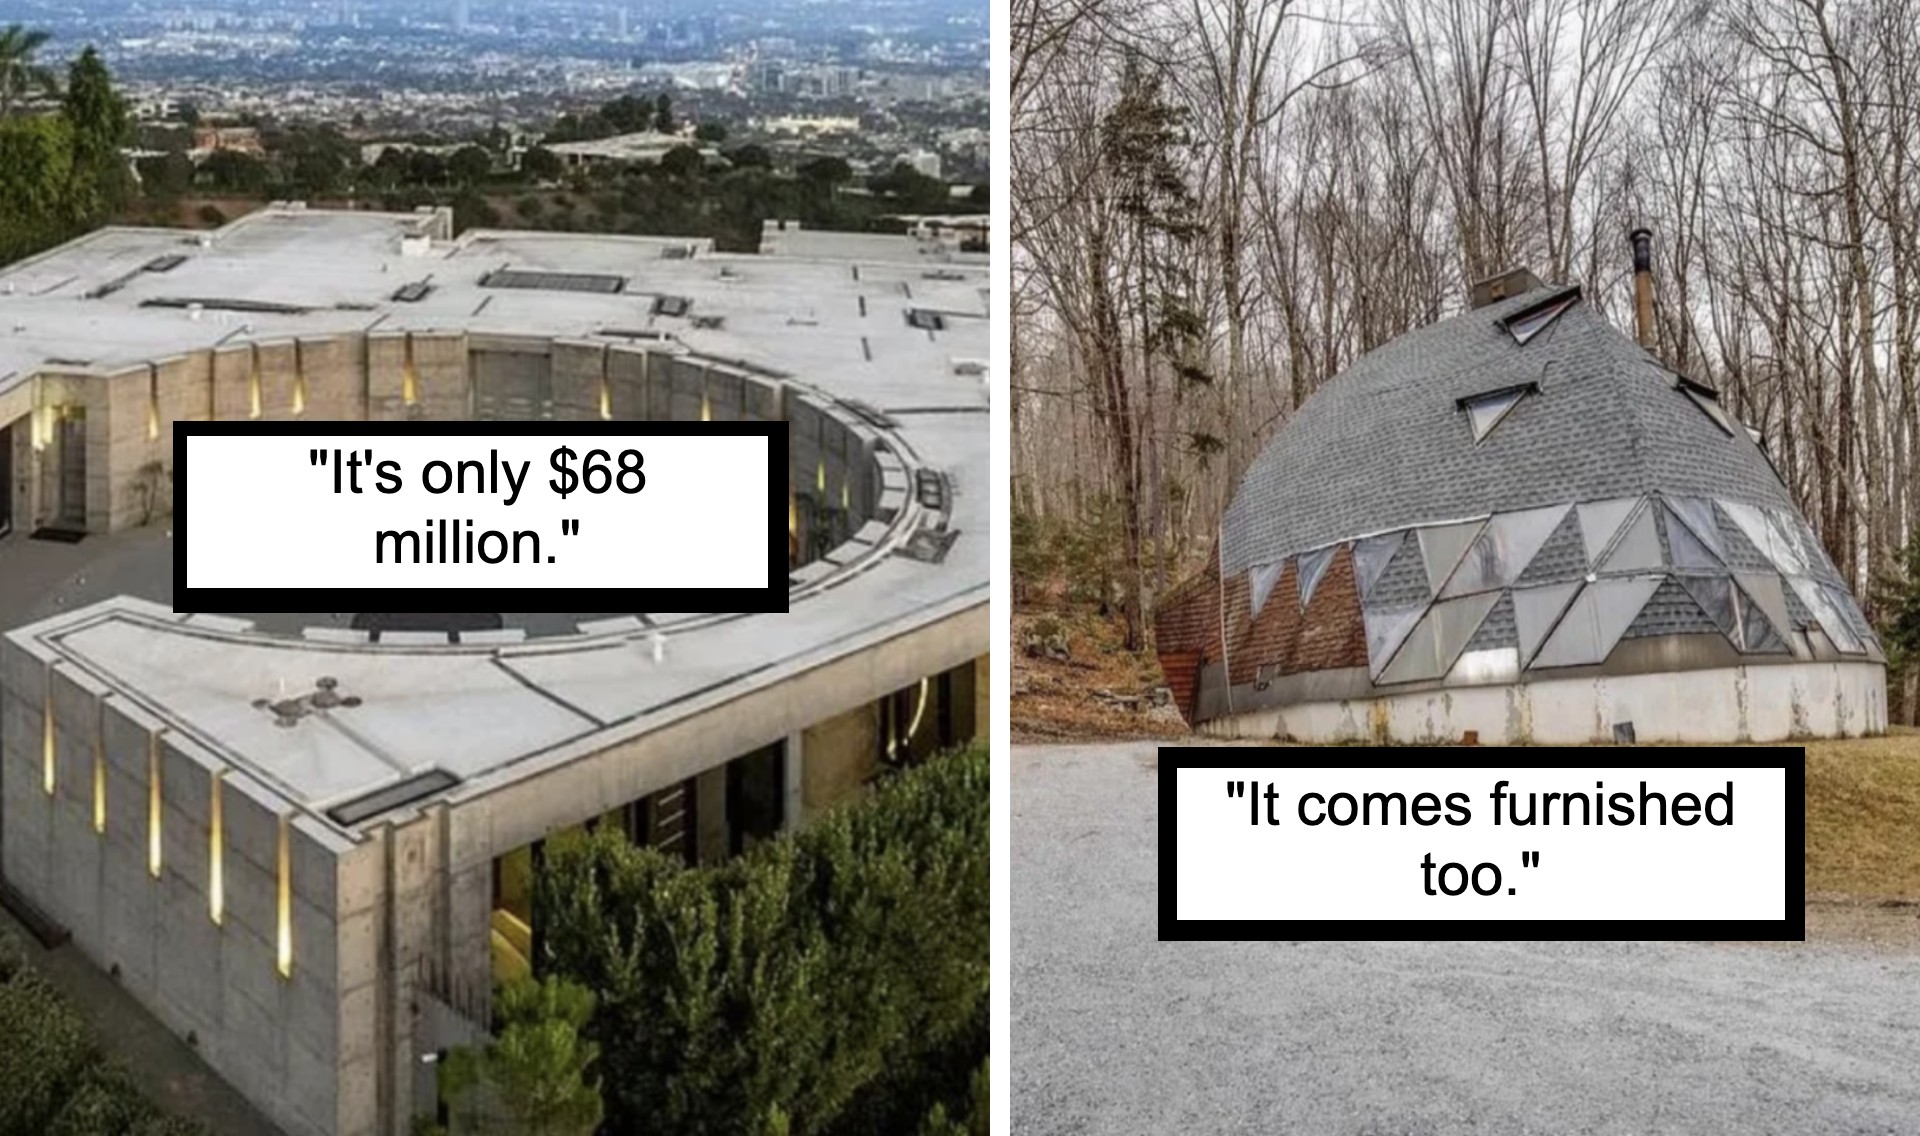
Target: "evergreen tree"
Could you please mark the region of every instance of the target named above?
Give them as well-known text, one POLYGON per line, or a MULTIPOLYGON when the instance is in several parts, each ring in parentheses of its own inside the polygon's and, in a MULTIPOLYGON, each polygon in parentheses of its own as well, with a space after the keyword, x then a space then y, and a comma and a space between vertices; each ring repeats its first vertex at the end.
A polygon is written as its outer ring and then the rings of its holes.
POLYGON ((72 221, 80 227, 91 226, 122 206, 128 197, 129 179, 120 151, 129 136, 130 128, 125 101, 114 88, 110 74, 94 47, 90 46, 71 64, 62 108, 73 134, 72 166, 67 205, 72 221))
POLYGON ((34 57, 50 38, 50 33, 43 30, 28 30, 17 23, 0 30, 0 118, 8 117, 17 101, 36 91, 52 94, 57 91, 57 84, 52 71, 35 63, 34 57))

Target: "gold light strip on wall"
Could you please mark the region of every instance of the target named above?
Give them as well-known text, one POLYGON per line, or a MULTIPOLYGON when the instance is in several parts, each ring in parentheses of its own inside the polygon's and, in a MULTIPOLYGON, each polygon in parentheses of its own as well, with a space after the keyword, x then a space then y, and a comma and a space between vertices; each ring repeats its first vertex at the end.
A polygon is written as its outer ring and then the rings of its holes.
POLYGON ((703 389, 701 411, 701 422, 707 422, 712 420, 712 416, 710 399, 707 393, 703 389))
POLYGON ((260 367, 258 346, 254 345, 250 352, 249 393, 249 418, 258 419, 262 416, 262 379, 260 367))
POLYGON ((103 699, 97 702, 97 715, 93 770, 93 824, 96 834, 104 834, 106 829, 106 772, 104 726, 105 704, 103 699))
POLYGON ((307 397, 307 383, 304 365, 304 355, 301 342, 297 338, 294 342, 295 360, 295 378, 292 403, 292 414, 302 415, 306 407, 307 397))
POLYGON ((278 836, 277 953, 277 969, 283 978, 291 978, 293 958, 290 915, 291 893, 290 868, 290 824, 288 816, 279 818, 278 836))
POLYGON ((822 458, 819 463, 817 471, 817 492, 824 497, 826 490, 826 476, 824 464, 824 459, 822 458))
POLYGON ((48 667, 43 720, 43 781, 46 794, 51 797, 56 789, 56 745, 52 689, 52 670, 48 667))
POLYGON ((157 440, 160 433, 160 421, 158 391, 158 378, 157 367, 149 365, 149 376, 147 436, 149 441, 157 440))
POLYGON ((216 926, 223 922, 224 908, 224 840, 222 806, 222 788, 224 771, 215 770, 211 778, 209 873, 209 914, 216 926))
POLYGON ((149 822, 148 845, 150 877, 160 879, 163 864, 162 847, 162 810, 161 763, 158 733, 153 731, 149 736, 148 770, 149 774, 149 822))
POLYGON ((916 736, 924 715, 928 701, 930 684, 930 678, 923 677, 920 682, 918 701, 915 712, 908 729, 905 740, 909 742, 916 736))
POLYGON ((403 403, 407 406, 414 406, 418 400, 417 372, 413 352, 412 336, 408 334, 403 340, 403 403))
POLYGON ((600 379, 599 396, 599 412, 602 420, 612 420, 610 378, 606 372, 604 360, 600 379))

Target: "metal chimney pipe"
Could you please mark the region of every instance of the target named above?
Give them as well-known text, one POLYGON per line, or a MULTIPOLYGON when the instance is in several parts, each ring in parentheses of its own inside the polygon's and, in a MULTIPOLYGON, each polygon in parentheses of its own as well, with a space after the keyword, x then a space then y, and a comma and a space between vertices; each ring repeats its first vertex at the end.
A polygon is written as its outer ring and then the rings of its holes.
POLYGON ((1652 232, 1644 227, 1633 230, 1630 236, 1633 252, 1633 262, 1635 281, 1635 311, 1637 340, 1644 347, 1651 351, 1655 344, 1653 307, 1651 249, 1652 232))

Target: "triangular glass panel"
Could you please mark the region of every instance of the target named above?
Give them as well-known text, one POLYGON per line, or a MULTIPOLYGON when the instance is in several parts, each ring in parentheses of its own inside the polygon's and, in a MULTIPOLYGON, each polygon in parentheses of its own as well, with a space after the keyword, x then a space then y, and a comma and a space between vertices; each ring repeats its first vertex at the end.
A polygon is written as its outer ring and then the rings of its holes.
POLYGON ((1595 571, 1616 573, 1658 570, 1665 567, 1652 508, 1641 508, 1623 527, 1612 548, 1595 571))
POLYGON ((1772 526, 1764 510, 1741 502, 1719 501, 1719 507, 1729 519, 1733 521, 1736 529, 1762 554, 1775 569, 1784 572, 1780 558, 1773 548, 1772 526))
POLYGON ((1856 601, 1850 592, 1843 588, 1828 584, 1823 587, 1833 605, 1845 621, 1855 637, 1861 641, 1863 652, 1873 635, 1872 628, 1867 622, 1856 601))
POLYGON ((1735 436, 1734 426, 1724 410, 1719 404, 1716 398, 1709 396, 1693 387, 1683 385, 1679 388, 1686 396, 1691 401, 1728 436, 1735 436))
MULTIPOLYGON (((1720 534, 1712 503, 1703 498, 1666 498, 1665 502, 1671 515, 1678 517, 1693 537, 1717 559, 1724 561, 1727 555, 1720 534)), ((1670 540, 1673 526, 1669 525, 1670 540)))
POLYGON ((1732 580, 1726 577, 1685 576, 1676 578, 1692 599, 1736 649, 1744 649, 1744 637, 1741 629, 1738 599, 1732 580))
POLYGON ((1663 580, 1661 576, 1602 580, 1587 586, 1570 606, 1566 614, 1533 661, 1533 668, 1587 665, 1602 663, 1663 580))
POLYGON ((1744 642, 1743 650, 1749 653, 1785 653, 1791 650, 1782 634, 1751 598, 1743 595, 1741 601, 1744 642))
POLYGON ((1418 529, 1420 547, 1430 587, 1437 592, 1453 573, 1465 551, 1486 525, 1484 521, 1473 521, 1418 529))
POLYGON ((1426 609, 1426 604, 1409 607, 1364 611, 1364 620, 1367 636, 1371 677, 1377 678, 1426 609))
POLYGON ((1500 596, 1496 591, 1433 604, 1406 638, 1391 664, 1377 681, 1386 684, 1433 680, 1445 676, 1500 596))
POLYGON ((1584 579, 1590 570, 1578 516, 1569 507, 1567 515, 1514 583, 1517 588, 1548 584, 1566 583, 1584 579))
POLYGON ((1495 515, 1470 546, 1441 594, 1443 599, 1511 585, 1524 571, 1567 514, 1569 507, 1562 505, 1495 515))
POLYGON ((1476 442, 1483 440, 1514 408, 1529 392, 1529 388, 1522 387, 1467 399, 1464 404, 1476 442))
POLYGON ((1586 548, 1588 566, 1595 565, 1611 544, 1615 535, 1639 502, 1639 498, 1621 498, 1582 504, 1576 507, 1586 548))
POLYGON ((1569 583, 1513 590, 1512 594, 1516 634, 1523 667, 1529 662, 1582 585, 1579 581, 1569 583))
POLYGON ((1303 553, 1297 558, 1299 602, 1302 609, 1307 607, 1318 584, 1324 575, 1334 556, 1338 546, 1327 547, 1303 553))
POLYGON ((1783 636, 1793 628, 1781 578, 1771 573, 1736 573, 1735 578, 1741 589, 1760 610, 1779 635, 1783 636))
POLYGON ((1362 601, 1371 595, 1373 588, 1403 542, 1405 533, 1400 532, 1386 534, 1365 538, 1356 542, 1354 548, 1354 557, 1356 584, 1362 601))
POLYGON ((1778 566, 1786 575, 1808 575, 1814 571, 1814 562, 1807 557, 1805 545, 1800 536, 1800 530, 1804 528, 1798 517, 1778 509, 1770 509, 1765 512, 1771 536, 1771 551, 1778 566))
POLYGON ((1846 654, 1864 654, 1865 649, 1840 610, 1835 605, 1831 596, 1819 582, 1808 577, 1788 577, 1788 583, 1837 650, 1846 654))
POLYGON ((1672 564, 1677 569, 1697 571, 1725 572, 1724 560, 1708 549, 1689 524, 1681 520, 1668 502, 1666 529, 1672 564))
POLYGON ((1252 617, 1258 615, 1285 569, 1285 559, 1275 563, 1255 566, 1249 570, 1250 582, 1250 604, 1252 617))
POLYGON ((1524 345, 1552 322, 1578 299, 1578 295, 1569 295, 1564 299, 1510 320, 1505 325, 1518 344, 1524 345))
POLYGON ((1513 602, 1510 593, 1504 591, 1467 646, 1466 653, 1497 648, 1514 648, 1517 643, 1513 602))

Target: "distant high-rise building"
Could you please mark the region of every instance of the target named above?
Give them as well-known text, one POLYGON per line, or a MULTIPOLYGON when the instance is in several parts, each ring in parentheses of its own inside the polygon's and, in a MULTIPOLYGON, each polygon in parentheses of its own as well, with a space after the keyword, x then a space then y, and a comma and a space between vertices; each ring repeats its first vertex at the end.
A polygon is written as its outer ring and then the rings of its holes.
POLYGON ((470 6, 470 0, 455 0, 454 17, 454 25, 457 32, 464 34, 470 30, 471 19, 470 6))
POLYGON ((623 6, 617 10, 616 30, 617 38, 624 41, 630 37, 630 18, 628 9, 623 6))

